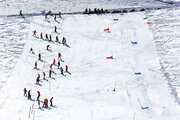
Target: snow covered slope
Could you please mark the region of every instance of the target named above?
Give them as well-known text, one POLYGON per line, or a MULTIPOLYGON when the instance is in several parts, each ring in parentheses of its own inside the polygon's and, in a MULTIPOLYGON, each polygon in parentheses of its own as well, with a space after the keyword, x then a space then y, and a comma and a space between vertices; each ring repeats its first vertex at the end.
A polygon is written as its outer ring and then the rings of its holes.
POLYGON ((42 16, 29 18, 30 28, 25 42, 25 46, 21 57, 6 85, 1 89, 0 110, 0 118, 3 120, 25 119, 50 120, 60 119, 65 120, 128 120, 133 119, 144 120, 179 120, 180 116, 179 111, 179 107, 173 102, 173 98, 169 92, 167 83, 161 75, 160 66, 153 39, 153 35, 148 26, 143 20, 144 16, 142 13, 131 13, 133 14, 118 15, 79 15, 63 16, 63 19, 59 19, 56 23, 51 16, 48 23, 42 16), (42 80, 42 72, 44 71, 48 75, 50 65, 53 61, 53 59, 57 59, 59 51, 61 52, 63 61, 61 65, 64 69, 67 64, 69 67, 69 73, 65 73, 65 76, 61 75, 57 66, 53 66, 53 71, 52 78, 47 77, 47 80, 42 80), (49 42, 38 38, 40 33, 40 32, 47 33, 52 35, 54 41, 57 34, 61 40, 63 36, 67 38, 67 43, 69 47, 63 45, 55 42, 49 42), (44 108, 39 109, 36 101, 37 91, 41 92, 40 101, 41 99, 54 97, 54 107, 44 108), (32 101, 23 96, 23 88, 26 88, 32 90, 32 101), (41 74, 41 80, 40 85, 35 85, 37 74, 41 74), (38 33, 38 37, 32 36, 32 31, 36 29, 38 33), (42 61, 38 61, 38 52, 42 53, 42 61), (39 70, 33 69, 35 61, 37 61, 39 70), (35 54, 28 53, 31 47, 34 49, 35 54), (58 33, 54 33, 54 26, 58 26, 58 33), (110 33, 104 32, 104 31, 108 26, 110 29, 110 33), (50 46, 50 51, 45 50, 48 43, 50 46), (113 55, 114 59, 107 59, 105 58, 113 55), (113 18, 119 19, 119 21, 113 21, 113 18), (140 71, 141 75, 135 75, 135 73, 139 73, 140 71), (130 42, 137 42, 137 44, 133 44, 130 42), (150 109, 141 109, 147 107, 150 109))
POLYGON ((174 9, 169 9, 157 11, 154 11, 147 13, 148 18, 149 16, 149 21, 153 22, 151 27, 153 31, 155 43, 157 47, 157 50, 160 61, 162 73, 163 73, 165 77, 168 82, 170 89, 171 93, 174 97, 176 102, 179 104, 180 104, 180 79, 180 73, 179 75, 180 67, 180 53, 179 55, 180 49, 180 40, 179 42, 180 34, 180 30, 179 32, 180 24, 180 9, 178 8, 172 8, 174 9))

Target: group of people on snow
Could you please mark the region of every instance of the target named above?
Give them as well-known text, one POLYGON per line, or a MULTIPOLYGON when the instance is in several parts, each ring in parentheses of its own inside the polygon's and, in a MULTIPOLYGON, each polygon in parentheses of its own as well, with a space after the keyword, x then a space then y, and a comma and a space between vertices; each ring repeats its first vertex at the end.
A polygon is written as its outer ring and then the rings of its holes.
MULTIPOLYGON (((43 107, 46 108, 48 107, 48 99, 46 98, 45 97, 44 101, 40 101, 40 95, 41 95, 39 91, 37 91, 37 99, 36 100, 38 103, 40 109, 40 102, 43 102, 43 107)), ((23 91, 24 91, 24 96, 27 97, 29 98, 27 99, 32 99, 31 96, 31 90, 27 91, 27 90, 25 87, 23 91)), ((53 106, 53 97, 51 97, 50 100, 50 106, 53 106)))

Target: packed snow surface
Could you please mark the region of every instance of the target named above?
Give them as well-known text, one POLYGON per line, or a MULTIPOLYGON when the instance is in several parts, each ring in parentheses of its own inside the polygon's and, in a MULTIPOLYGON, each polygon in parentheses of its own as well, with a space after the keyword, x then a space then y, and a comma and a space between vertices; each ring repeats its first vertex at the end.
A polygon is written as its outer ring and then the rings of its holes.
POLYGON ((29 31, 26 39, 25 40, 25 46, 20 59, 6 85, 1 91, 0 110, 0 118, 4 120, 24 119, 53 120, 57 119, 70 120, 78 119, 95 120, 118 120, 122 119, 127 120, 135 118, 141 120, 178 120, 180 116, 178 106, 174 103, 173 98, 169 92, 167 83, 161 75, 160 66, 157 55, 152 33, 149 29, 149 27, 143 19, 145 16, 141 13, 131 13, 133 14, 115 15, 77 15, 63 16, 63 19, 58 19, 56 23, 51 16, 46 22, 42 16, 29 18, 29 31), (65 64, 69 66, 69 73, 65 72, 62 76, 57 66, 53 66, 53 71, 52 78, 42 79, 42 72, 45 71, 48 77, 49 67, 52 63, 54 58, 57 61, 59 51, 62 55, 61 65, 64 69, 65 64), (53 95, 54 99, 53 102, 54 107, 44 108, 39 109, 36 101, 37 91, 41 92, 40 100, 42 101, 46 98, 50 99, 53 95), (67 39, 67 46, 65 46, 60 43, 47 41, 39 38, 41 32, 44 34, 52 35, 54 41, 55 41, 55 36, 59 36, 61 41, 63 36, 67 39), (23 88, 26 88, 32 91, 32 101, 23 96, 23 88), (37 74, 41 75, 40 85, 35 84, 36 80, 37 74), (39 51, 42 55, 42 61, 38 61, 38 55, 39 51), (32 36, 32 31, 37 30, 37 37, 32 36), (38 70, 33 68, 36 61, 38 62, 38 70), (35 54, 31 54, 29 51, 31 47, 34 49, 35 54), (54 33, 54 26, 58 26, 58 32, 54 33), (50 46, 50 51, 45 50, 48 43, 50 46), (110 32, 104 32, 104 29, 108 28, 109 26, 110 32), (111 55, 115 59, 106 59, 111 55), (113 18, 119 19, 119 21, 113 21, 113 18), (135 73, 139 73, 140 71, 141 75, 135 75, 135 73), (130 42, 137 42, 137 44, 133 44, 130 42), (141 109, 143 108, 150 108, 148 109, 141 109))

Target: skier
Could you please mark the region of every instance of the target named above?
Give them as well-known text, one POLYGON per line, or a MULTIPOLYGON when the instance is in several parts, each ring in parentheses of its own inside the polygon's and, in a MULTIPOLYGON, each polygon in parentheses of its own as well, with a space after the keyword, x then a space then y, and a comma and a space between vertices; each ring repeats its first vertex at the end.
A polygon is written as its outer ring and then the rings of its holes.
POLYGON ((53 98, 53 96, 50 100, 50 106, 53 106, 52 102, 53 98))
POLYGON ((60 66, 60 61, 58 61, 58 70, 60 66))
POLYGON ((50 65, 50 70, 52 70, 52 66, 53 64, 50 65))
POLYGON ((36 36, 36 32, 37 33, 35 29, 33 32, 33 36, 36 36))
POLYGON ((43 78, 44 80, 46 75, 45 72, 43 72, 43 78))
POLYGON ((49 76, 51 79, 52 70, 50 70, 49 72, 49 76))
POLYGON ((103 15, 104 11, 103 8, 101 8, 101 12, 103 15))
POLYGON ((56 38, 56 42, 59 42, 59 39, 57 35, 56 38))
POLYGON ((51 38, 48 40, 52 41, 52 38, 50 34, 49 38, 51 38))
POLYGON ((38 101, 40 96, 40 92, 38 91, 37 90, 38 96, 37 97, 37 101, 38 101))
POLYGON ((48 40, 48 35, 46 33, 46 40, 48 40))
POLYGON ((88 13, 88 9, 86 7, 85 12, 86 15, 88 13))
POLYGON ((24 90, 24 96, 27 97, 27 91, 25 87, 24 90))
POLYGON ((54 30, 56 31, 54 32, 57 32, 57 28, 56 25, 54 30))
POLYGON ((66 72, 68 72, 68 66, 66 64, 66 72))
POLYGON ((59 10, 59 18, 61 18, 61 12, 59 10))
POLYGON ((22 12, 22 10, 19 11, 19 12, 21 16, 23 15, 22 12))
POLYGON ((56 22, 56 16, 55 14, 54 19, 56 22))
POLYGON ((91 14, 91 9, 89 7, 89 14, 91 14))
POLYGON ((38 76, 36 80, 36 84, 39 84, 40 79, 40 75, 38 73, 38 76))
POLYGON ((38 105, 40 109, 40 100, 38 98, 37 102, 38 100, 38 105))
POLYGON ((39 58, 37 59, 41 60, 41 54, 40 52, 38 56, 39 58))
POLYGON ((45 97, 43 107, 46 108, 48 107, 48 101, 45 97))
POLYGON ((48 51, 50 46, 50 45, 47 45, 46 47, 48 51))
POLYGON ((61 74, 64 75, 63 72, 63 68, 61 66, 60 68, 61 74))
POLYGON ((55 65, 55 58, 53 61, 53 65, 55 65))
POLYGON ((37 69, 37 62, 35 62, 35 66, 34 69, 37 69))
POLYGON ((63 37, 62 44, 65 45, 66 43, 66 39, 67 38, 63 37))
POLYGON ((31 47, 29 52, 33 54, 34 53, 32 48, 31 47))
POLYGON ((61 53, 58 53, 58 59, 62 58, 61 57, 61 53))
POLYGON ((31 90, 29 90, 28 93, 28 99, 31 99, 31 92, 30 94, 31 90))
POLYGON ((42 40, 43 38, 43 34, 41 32, 40 37, 42 40))

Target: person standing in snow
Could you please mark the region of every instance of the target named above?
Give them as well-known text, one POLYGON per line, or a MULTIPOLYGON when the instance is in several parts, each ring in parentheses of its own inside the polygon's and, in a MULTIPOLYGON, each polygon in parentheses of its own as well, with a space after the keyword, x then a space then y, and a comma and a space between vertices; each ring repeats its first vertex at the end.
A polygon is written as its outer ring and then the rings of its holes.
POLYGON ((33 54, 34 53, 32 48, 31 47, 29 52, 33 54))
POLYGON ((40 92, 38 91, 36 92, 38 93, 37 100, 39 100, 40 96, 40 92))
POLYGON ((61 74, 64 75, 63 72, 63 68, 61 66, 60 68, 61 74))
POLYGON ((43 74, 43 79, 45 80, 46 75, 44 71, 43 74))
POLYGON ((35 62, 35 66, 34 69, 37 69, 37 62, 35 62))
POLYGON ((67 38, 63 37, 62 44, 65 45, 66 43, 66 39, 67 38))
POLYGON ((46 33, 46 40, 48 40, 48 35, 46 33))
POLYGON ((19 13, 22 17, 23 14, 22 13, 22 10, 20 10, 19 13))
POLYGON ((40 109, 41 108, 40 105, 40 100, 36 100, 38 101, 38 105, 40 109))
POLYGON ((49 76, 51 79, 52 70, 50 70, 49 72, 49 76))
POLYGON ((29 90, 28 93, 28 99, 31 99, 31 92, 30 94, 31 90, 29 90))
POLYGON ((61 12, 59 10, 59 18, 61 18, 61 12))
POLYGON ((60 66, 60 61, 58 61, 58 70, 60 66))
POLYGON ((52 99, 53 101, 53 97, 51 97, 50 102, 50 106, 53 106, 52 99))
POLYGON ((56 31, 54 32, 57 32, 57 28, 56 25, 54 30, 56 31))
POLYGON ((68 72, 68 66, 66 64, 66 72, 68 72))
POLYGON ((53 65, 55 65, 55 58, 53 61, 53 65))
POLYGON ((59 39, 57 35, 56 38, 56 42, 59 42, 59 39))
POLYGON ((49 38, 51 38, 48 40, 52 41, 52 36, 50 34, 49 38))
POLYGON ((55 14, 54 19, 56 22, 56 16, 55 14))
POLYGON ((36 80, 36 84, 39 84, 40 78, 40 74, 38 74, 38 76, 36 80))
POLYGON ((61 59, 61 53, 59 51, 58 55, 58 59, 61 59))
POLYGON ((40 61, 41 59, 41 53, 39 53, 38 58, 40 61))
POLYGON ((50 70, 52 70, 52 66, 53 64, 50 65, 50 70))
POLYGON ((27 97, 27 91, 25 87, 24 90, 24 96, 27 97))
POLYGON ((33 32, 33 36, 36 36, 36 32, 37 33, 35 29, 33 32))
POLYGON ((46 49, 49 50, 50 45, 48 45, 47 44, 46 49))
POLYGON ((40 39, 43 39, 43 34, 41 32, 40 36, 40 39))

